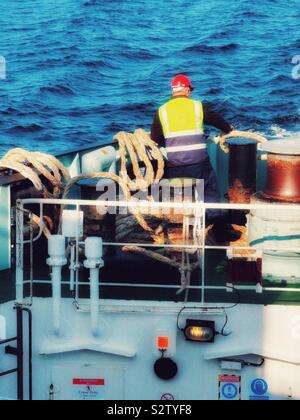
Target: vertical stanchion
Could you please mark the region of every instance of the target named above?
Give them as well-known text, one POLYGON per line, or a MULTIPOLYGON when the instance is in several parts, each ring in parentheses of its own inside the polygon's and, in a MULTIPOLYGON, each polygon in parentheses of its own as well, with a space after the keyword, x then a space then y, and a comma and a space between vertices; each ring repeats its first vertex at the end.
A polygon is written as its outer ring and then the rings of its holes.
POLYGON ((203 227, 202 232, 203 230, 202 245, 202 262, 201 267, 202 271, 202 275, 201 302, 203 306, 205 303, 205 262, 206 242, 206 208, 204 202, 202 204, 202 211, 203 227))
POLYGON ((23 376, 24 366, 23 355, 24 357, 23 340, 23 310, 21 306, 17 304, 16 308, 17 318, 17 397, 19 401, 23 401, 24 399, 24 385, 23 380, 24 380, 23 376))
POLYGON ((17 302, 22 303, 24 296, 23 288, 24 276, 24 248, 23 250, 24 242, 24 210, 22 201, 18 201, 16 208, 16 298, 17 302))

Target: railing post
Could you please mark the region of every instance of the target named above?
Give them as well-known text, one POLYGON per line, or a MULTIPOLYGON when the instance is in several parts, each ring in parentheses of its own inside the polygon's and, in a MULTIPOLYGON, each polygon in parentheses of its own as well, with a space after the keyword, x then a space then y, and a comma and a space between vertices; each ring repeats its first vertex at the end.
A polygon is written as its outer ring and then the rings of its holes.
POLYGON ((16 299, 18 303, 22 303, 24 296, 23 288, 24 276, 24 231, 23 233, 24 227, 24 209, 22 201, 18 201, 16 209, 16 299))
POLYGON ((0 209, 1 219, 0 242, 0 270, 6 270, 11 268, 11 226, 10 228, 11 222, 10 218, 11 200, 11 186, 0 186, 0 209))
POLYGON ((23 401, 24 399, 24 373, 23 375, 24 367, 24 362, 23 358, 24 354, 23 333, 23 310, 21 306, 17 305, 16 307, 17 315, 17 378, 18 400, 23 401))

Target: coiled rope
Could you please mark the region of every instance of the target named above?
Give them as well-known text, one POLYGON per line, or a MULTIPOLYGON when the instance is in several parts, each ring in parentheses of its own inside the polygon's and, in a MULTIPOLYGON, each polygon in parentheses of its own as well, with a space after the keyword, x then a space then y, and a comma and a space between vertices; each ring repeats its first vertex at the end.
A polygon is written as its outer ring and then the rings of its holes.
POLYGON ((12 170, 21 174, 24 178, 29 179, 37 190, 41 192, 45 198, 57 198, 60 196, 63 185, 64 182, 68 182, 70 178, 68 171, 58 159, 51 155, 38 152, 30 152, 20 148, 16 148, 8 152, 0 161, 0 170, 12 170), (53 192, 52 194, 43 183, 40 177, 42 175, 53 185, 53 192))
MULTIPOLYGON (((71 179, 66 186, 64 191, 63 198, 67 198, 71 190, 73 185, 84 179, 111 179, 119 185, 123 192, 125 200, 129 203, 129 210, 134 216, 139 224, 145 231, 149 233, 155 243, 164 243, 161 234, 164 231, 162 225, 158 226, 155 230, 151 227, 142 214, 136 209, 134 199, 131 193, 133 191, 145 191, 152 185, 158 183, 163 178, 165 164, 163 155, 158 147, 144 130, 138 129, 133 133, 119 132, 113 139, 119 143, 120 161, 120 176, 105 172, 85 174, 71 179), (128 164, 131 162, 135 179, 133 181, 128 174, 128 164), (139 163, 141 161, 145 166, 146 170, 144 176, 141 170, 139 163), (155 172, 152 162, 153 158, 157 163, 157 171, 155 172)), ((185 300, 187 300, 191 277, 191 273, 199 267, 199 262, 191 264, 189 254, 183 248, 181 254, 181 261, 177 262, 174 258, 170 258, 137 246, 124 246, 123 251, 139 254, 171 266, 178 269, 181 276, 181 287, 178 293, 186 292, 186 296, 185 300)), ((188 243, 189 235, 189 226, 185 217, 184 220, 184 229, 183 236, 184 242, 188 243)), ((152 201, 154 198, 149 195, 147 200, 152 201)), ((128 234, 131 232, 129 228, 128 234)))
MULTIPOLYGON (((136 218, 141 227, 146 231, 150 233, 153 238, 157 236, 156 232, 151 227, 140 212, 134 206, 135 202, 130 192, 140 190, 144 191, 152 185, 159 182, 163 176, 165 163, 163 156, 158 147, 144 130, 138 129, 133 133, 119 132, 113 139, 118 142, 120 154, 121 168, 119 176, 108 172, 95 172, 78 176, 69 180, 64 190, 63 199, 67 198, 73 185, 84 179, 110 179, 117 183, 122 190, 125 200, 130 204, 132 201, 133 206, 129 206, 129 210, 136 218), (131 180, 128 174, 128 158, 132 163, 135 180, 131 180), (138 162, 141 161, 146 165, 146 174, 143 176, 138 162), (156 175, 155 174, 151 159, 156 159, 158 167, 156 175)), ((151 200, 152 197, 147 198, 151 200)))
POLYGON ((119 132, 113 139, 119 143, 121 166, 120 175, 123 181, 127 183, 131 191, 144 190, 155 183, 158 183, 162 178, 164 174, 164 169, 165 165, 163 156, 160 150, 156 144, 144 130, 138 129, 133 134, 124 132, 119 132), (129 177, 127 171, 128 163, 128 158, 130 158, 133 168, 135 179, 133 182, 129 177), (141 173, 141 169, 139 165, 139 160, 145 164, 146 170, 145 176, 141 173), (157 173, 155 174, 151 160, 152 158, 156 160, 158 165, 157 173))
POLYGON ((38 152, 32 152, 19 148, 14 149, 8 152, 0 161, 0 170, 12 170, 20 174, 25 178, 31 181, 35 188, 42 193, 45 198, 58 198, 62 195, 66 199, 73 185, 81 180, 98 178, 111 179, 119 185, 123 192, 125 200, 129 202, 133 201, 133 206, 129 209, 143 229, 154 235, 155 233, 140 212, 134 207, 134 201, 130 191, 146 190, 151 185, 160 181, 164 173, 164 158, 158 147, 144 130, 138 129, 133 134, 122 132, 119 133, 113 138, 119 143, 121 166, 120 176, 105 172, 85 174, 71 179, 67 170, 64 166, 58 159, 51 155, 38 152), (128 162, 129 158, 132 164, 135 180, 131 180, 127 172, 128 162), (49 191, 48 186, 44 185, 41 178, 41 174, 53 187, 53 192, 49 191), (146 169, 146 173, 143 177, 139 164, 139 161, 144 162, 146 169), (151 160, 154 159, 157 161, 157 172, 155 173, 151 160))
MULTIPOLYGON (((119 132, 113 139, 118 142, 120 157, 120 175, 104 172, 85 174, 70 179, 68 171, 60 161, 53 156, 38 152, 31 152, 21 149, 14 149, 7 153, 0 161, 0 169, 9 169, 19 173, 31 181, 37 190, 42 192, 45 198, 58 198, 62 195, 64 199, 68 196, 73 185, 84 179, 110 179, 117 183, 123 192, 125 200, 129 203, 129 210, 134 216, 141 227, 148 232, 156 243, 161 241, 160 233, 164 230, 160 226, 155 230, 148 224, 144 216, 137 210, 131 191, 146 191, 152 185, 160 182, 164 174, 164 158, 159 148, 144 130, 138 129, 133 133, 119 132), (52 194, 41 180, 41 174, 53 187, 52 194), (135 180, 129 177, 127 167, 131 161, 135 180), (140 167, 140 162, 144 163, 146 170, 144 175, 140 167), (152 162, 153 158, 157 163, 157 169, 156 174, 152 162)), ((140 247, 128 247, 123 247, 123 250, 144 255, 170 265, 177 268, 181 274, 181 288, 178 293, 185 291, 187 300, 192 272, 199 267, 199 262, 191 263, 188 252, 182 248, 182 257, 180 262, 140 247)), ((239 131, 234 131, 226 135, 222 135, 219 139, 220 148, 226 153, 230 151, 225 142, 230 138, 253 139, 262 144, 268 140, 259 134, 239 131)), ((183 241, 189 243, 189 223, 184 217, 183 232, 183 241)), ((33 221, 41 227, 47 237, 51 234, 37 215, 33 215, 33 221)), ((147 193, 148 200, 152 201, 153 197, 147 193)), ((61 230, 61 217, 59 231, 61 230)))

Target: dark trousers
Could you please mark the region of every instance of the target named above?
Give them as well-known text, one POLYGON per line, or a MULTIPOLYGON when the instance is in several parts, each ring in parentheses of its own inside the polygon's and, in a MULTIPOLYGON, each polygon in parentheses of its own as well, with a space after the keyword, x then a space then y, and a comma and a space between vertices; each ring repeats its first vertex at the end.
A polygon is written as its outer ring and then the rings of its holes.
MULTIPOLYGON (((220 194, 216 175, 208 158, 205 161, 195 165, 185 166, 171 167, 167 167, 165 173, 165 177, 169 179, 176 178, 191 178, 200 180, 204 180, 204 201, 207 203, 216 203, 220 202, 220 194)), ((222 220, 226 219, 226 213, 219 210, 209 210, 207 213, 208 223, 213 223, 217 220, 222 220)))

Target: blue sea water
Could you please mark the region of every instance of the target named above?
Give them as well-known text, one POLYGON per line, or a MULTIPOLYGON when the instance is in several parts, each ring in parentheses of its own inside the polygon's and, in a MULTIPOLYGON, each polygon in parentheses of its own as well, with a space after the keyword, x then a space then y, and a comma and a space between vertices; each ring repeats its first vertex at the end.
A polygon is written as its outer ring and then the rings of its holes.
POLYGON ((262 0, 256 3, 245 0, 30 0, 0 0, 0 55, 6 58, 6 80, 0 80, 0 154, 16 146, 56 153, 63 150, 95 142, 107 142, 118 130, 132 130, 138 127, 149 129, 155 109, 169 97, 170 80, 175 73, 184 72, 191 77, 195 86, 195 96, 213 103, 235 127, 245 130, 255 130, 270 136, 287 136, 300 130, 300 80, 292 77, 294 56, 300 55, 300 0, 262 0))

